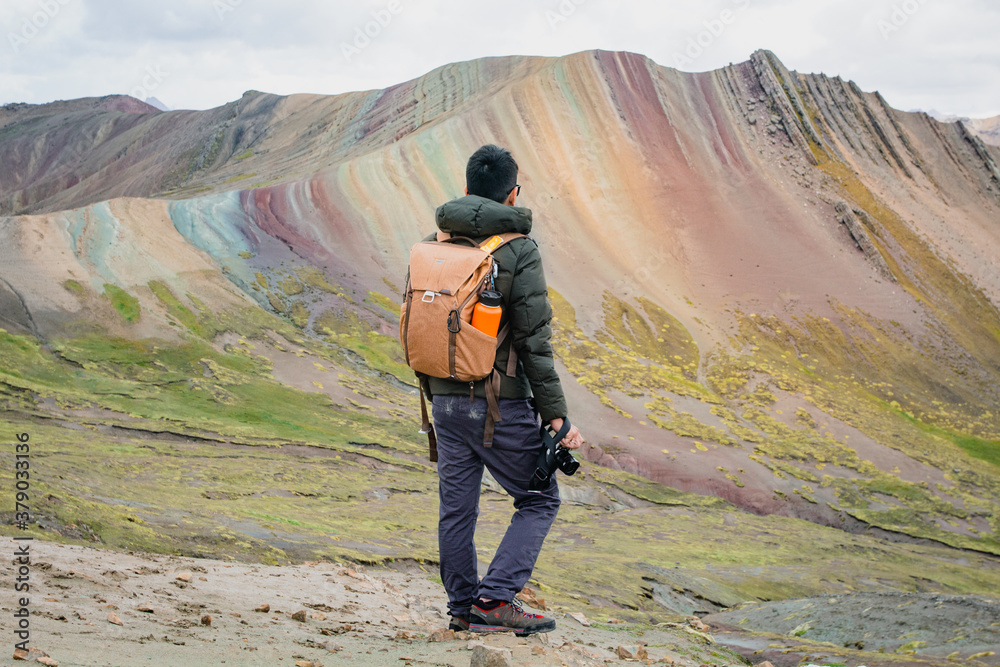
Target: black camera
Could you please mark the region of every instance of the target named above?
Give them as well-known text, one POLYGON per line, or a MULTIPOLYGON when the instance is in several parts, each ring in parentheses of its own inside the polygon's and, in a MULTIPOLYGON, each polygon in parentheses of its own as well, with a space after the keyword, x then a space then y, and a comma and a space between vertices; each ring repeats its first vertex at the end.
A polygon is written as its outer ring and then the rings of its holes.
POLYGON ((530 491, 542 491, 548 487, 552 476, 558 469, 567 475, 574 475, 581 465, 572 455, 568 449, 559 444, 565 438, 571 427, 569 420, 564 420, 562 428, 554 436, 546 426, 541 427, 541 435, 543 446, 538 459, 535 472, 529 485, 530 491))

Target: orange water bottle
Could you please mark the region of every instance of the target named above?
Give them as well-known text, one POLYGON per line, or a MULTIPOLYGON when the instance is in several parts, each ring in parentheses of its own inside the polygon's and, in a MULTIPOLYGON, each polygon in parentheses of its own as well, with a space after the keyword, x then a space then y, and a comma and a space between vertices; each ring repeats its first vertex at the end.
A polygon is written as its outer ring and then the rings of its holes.
POLYGON ((498 333, 502 310, 502 294, 493 290, 485 290, 480 295, 479 301, 475 306, 472 319, 472 326, 484 333, 495 338, 498 333))

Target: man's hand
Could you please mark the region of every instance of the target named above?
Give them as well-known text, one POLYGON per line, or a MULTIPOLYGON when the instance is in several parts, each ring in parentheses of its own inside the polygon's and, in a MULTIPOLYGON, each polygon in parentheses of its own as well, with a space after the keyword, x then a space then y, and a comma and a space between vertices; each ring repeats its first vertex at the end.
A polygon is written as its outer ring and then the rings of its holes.
MULTIPOLYGON (((561 443, 566 449, 573 450, 579 449, 585 441, 577 427, 571 424, 570 430, 561 443)), ((564 426, 564 420, 561 418, 556 418, 551 420, 550 424, 552 429, 557 433, 564 426)))

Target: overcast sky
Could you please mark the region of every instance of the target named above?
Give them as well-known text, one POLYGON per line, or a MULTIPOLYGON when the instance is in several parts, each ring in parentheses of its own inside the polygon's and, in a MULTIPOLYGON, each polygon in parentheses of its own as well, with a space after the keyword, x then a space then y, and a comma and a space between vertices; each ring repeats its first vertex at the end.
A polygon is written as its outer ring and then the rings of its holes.
POLYGON ((703 71, 746 60, 758 47, 773 50, 791 70, 839 75, 855 81, 865 90, 880 90, 894 108, 918 108, 978 117, 1000 115, 1000 2, 989 0, 714 0, 694 3, 677 0, 509 0, 477 3, 457 0, 160 0, 1 0, 0 103, 48 101, 119 93, 158 98, 171 108, 204 109, 235 100, 250 88, 280 94, 303 92, 330 94, 383 87, 413 78, 446 63, 496 55, 562 55, 588 49, 626 50, 645 54, 661 64, 689 71, 703 71))

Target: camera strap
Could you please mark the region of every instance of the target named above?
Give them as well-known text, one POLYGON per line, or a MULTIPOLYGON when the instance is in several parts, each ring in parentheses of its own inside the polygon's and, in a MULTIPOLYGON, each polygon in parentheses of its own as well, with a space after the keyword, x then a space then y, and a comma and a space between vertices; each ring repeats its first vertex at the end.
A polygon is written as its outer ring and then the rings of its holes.
POLYGON ((540 451, 535 472, 529 483, 529 490, 533 492, 539 492, 547 487, 556 469, 556 454, 559 443, 565 438, 571 427, 569 420, 564 420, 563 427, 553 436, 549 431, 548 427, 543 426, 539 429, 543 445, 540 451))
POLYGON ((544 426, 541 429, 541 435, 543 443, 547 449, 554 452, 560 442, 566 437, 572 426, 568 419, 565 419, 562 427, 554 436, 550 434, 549 428, 544 426))

